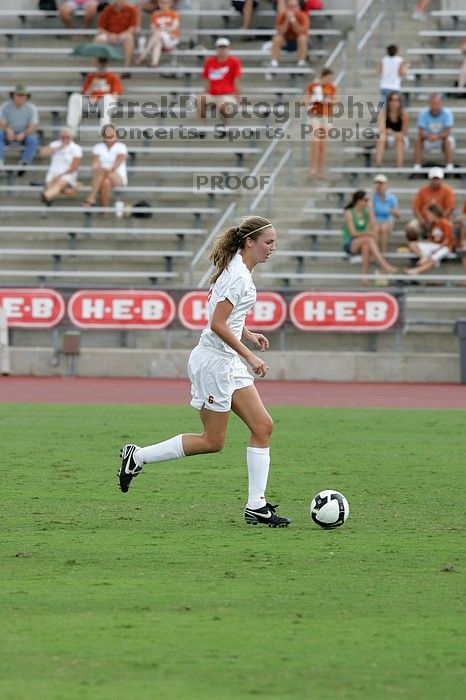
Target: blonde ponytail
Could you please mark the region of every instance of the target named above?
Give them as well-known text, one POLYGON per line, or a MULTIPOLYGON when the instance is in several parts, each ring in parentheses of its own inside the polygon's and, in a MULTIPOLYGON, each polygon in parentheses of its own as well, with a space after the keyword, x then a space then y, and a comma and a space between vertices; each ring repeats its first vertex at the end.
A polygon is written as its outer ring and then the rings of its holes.
POLYGON ((215 282, 226 268, 238 250, 244 248, 246 238, 250 237, 255 241, 265 229, 272 225, 268 219, 258 216, 250 216, 242 219, 239 225, 230 227, 220 234, 214 242, 209 258, 216 269, 210 280, 211 285, 215 282))

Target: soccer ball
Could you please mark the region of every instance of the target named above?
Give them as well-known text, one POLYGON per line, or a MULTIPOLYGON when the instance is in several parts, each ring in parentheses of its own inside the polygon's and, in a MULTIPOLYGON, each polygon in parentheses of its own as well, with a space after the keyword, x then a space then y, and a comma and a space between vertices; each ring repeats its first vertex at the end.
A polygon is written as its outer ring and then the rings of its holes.
POLYGON ((329 529, 339 527, 347 520, 349 513, 349 504, 345 497, 339 492, 332 490, 323 490, 314 497, 311 503, 310 510, 310 514, 313 521, 322 528, 329 529))

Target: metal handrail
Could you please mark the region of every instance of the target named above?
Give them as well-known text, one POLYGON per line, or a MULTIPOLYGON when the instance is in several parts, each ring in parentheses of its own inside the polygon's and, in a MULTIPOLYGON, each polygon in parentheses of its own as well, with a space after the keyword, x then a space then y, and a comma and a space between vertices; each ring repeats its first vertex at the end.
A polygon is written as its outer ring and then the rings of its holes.
MULTIPOLYGON (((354 85, 360 85, 360 77, 359 73, 360 63, 360 55, 361 51, 372 38, 375 31, 385 17, 385 13, 386 5, 390 5, 390 3, 384 3, 383 0, 367 0, 356 16, 354 26, 354 54, 353 59, 354 85), (373 9, 378 9, 378 13, 376 19, 372 21, 373 9)), ((367 66, 370 62, 370 42, 368 45, 367 66)), ((392 30, 394 27, 394 11, 392 7, 391 13, 392 21, 392 30)))
MULTIPOLYGON (((345 40, 341 40, 324 63, 324 68, 331 68, 338 58, 341 62, 341 68, 335 77, 334 84, 338 86, 341 84, 342 93, 346 94, 346 76, 347 54, 347 44, 345 40)), ((335 69, 333 73, 336 73, 335 69)))
POLYGON ((262 200, 265 195, 268 194, 269 190, 274 183, 276 177, 282 168, 284 164, 288 161, 292 154, 291 148, 288 148, 273 171, 270 175, 270 179, 265 187, 256 197, 251 204, 249 209, 249 213, 252 214, 256 209, 262 200))
MULTIPOLYGON (((249 174, 250 177, 254 177, 258 175, 262 167, 267 161, 270 157, 273 151, 279 142, 279 139, 273 139, 271 143, 264 152, 252 171, 249 174)), ((285 135, 289 129, 291 121, 289 120, 283 125, 285 135)))

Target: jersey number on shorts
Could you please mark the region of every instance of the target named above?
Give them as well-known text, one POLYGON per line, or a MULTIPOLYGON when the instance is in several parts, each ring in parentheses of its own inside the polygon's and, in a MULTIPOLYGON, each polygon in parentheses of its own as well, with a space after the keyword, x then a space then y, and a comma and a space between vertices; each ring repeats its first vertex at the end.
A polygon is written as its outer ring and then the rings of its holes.
POLYGON ((209 395, 208 398, 208 402, 209 404, 213 404, 214 402, 214 397, 211 395, 209 395))

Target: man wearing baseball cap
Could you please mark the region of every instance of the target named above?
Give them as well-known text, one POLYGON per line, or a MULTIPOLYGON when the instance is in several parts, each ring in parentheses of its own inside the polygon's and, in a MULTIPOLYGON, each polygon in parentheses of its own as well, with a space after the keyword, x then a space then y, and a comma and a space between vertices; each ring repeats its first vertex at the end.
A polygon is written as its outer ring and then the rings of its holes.
POLYGON ((427 236, 430 226, 430 218, 427 212, 429 206, 435 204, 439 209, 443 218, 451 219, 453 213, 456 205, 456 199, 455 192, 447 185, 443 183, 444 175, 443 169, 439 167, 433 167, 428 172, 429 183, 420 189, 415 196, 413 203, 414 218, 406 225, 406 232, 423 237, 427 236))
MULTIPOLYGON (((0 106, 0 167, 4 162, 4 150, 6 145, 18 145, 23 147, 20 164, 24 166, 29 165, 36 155, 39 144, 37 129, 39 121, 37 107, 28 100, 30 96, 24 85, 18 84, 10 94, 10 100, 3 102, 0 106)), ((24 169, 18 171, 18 175, 24 174, 24 169)))
POLYGON ((230 42, 227 37, 220 37, 215 41, 216 56, 210 56, 205 60, 202 75, 208 82, 205 94, 201 95, 198 110, 200 119, 205 119, 207 105, 214 105, 219 112, 221 117, 224 122, 236 112, 230 108, 238 104, 239 92, 239 79, 241 75, 241 63, 239 59, 229 54, 230 42))

